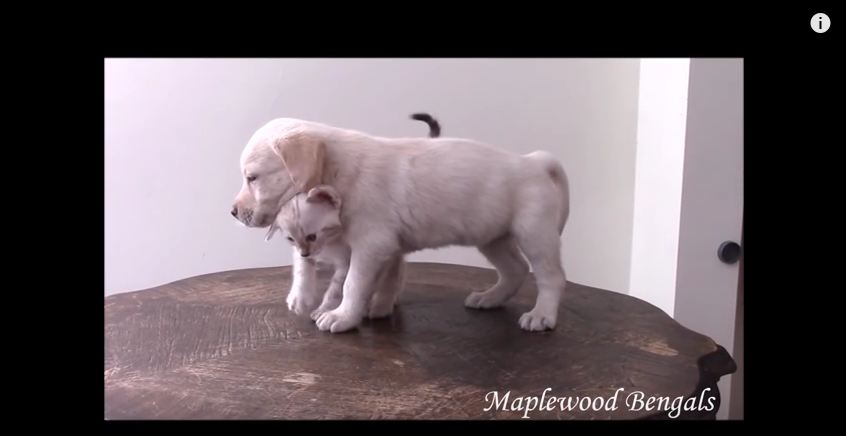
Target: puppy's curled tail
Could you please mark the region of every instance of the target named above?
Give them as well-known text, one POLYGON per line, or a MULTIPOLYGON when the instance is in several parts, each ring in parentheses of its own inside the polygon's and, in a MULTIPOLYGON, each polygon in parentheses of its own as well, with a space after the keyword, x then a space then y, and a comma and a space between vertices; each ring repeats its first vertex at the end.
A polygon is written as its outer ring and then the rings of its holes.
POLYGON ((429 137, 435 138, 440 136, 441 129, 440 125, 437 120, 430 115, 426 113, 415 113, 410 116, 410 118, 416 120, 425 122, 429 127, 429 137))
POLYGON ((561 234, 569 216, 569 181, 563 167, 557 159, 551 154, 545 151, 536 151, 526 155, 526 157, 534 160, 540 163, 547 173, 553 182, 559 189, 562 200, 561 209, 559 217, 559 234, 561 234))

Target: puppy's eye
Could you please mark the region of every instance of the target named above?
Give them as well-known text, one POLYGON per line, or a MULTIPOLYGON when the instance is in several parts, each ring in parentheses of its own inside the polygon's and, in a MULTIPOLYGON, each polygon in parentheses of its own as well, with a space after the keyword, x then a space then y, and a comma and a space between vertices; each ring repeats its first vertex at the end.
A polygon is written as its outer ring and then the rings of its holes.
POLYGON ((294 242, 294 239, 292 237, 288 236, 287 239, 288 241, 293 242, 294 242))
POLYGON ((246 177, 247 182, 250 183, 256 180, 257 178, 257 176, 255 175, 250 175, 246 177))
POLYGON ((311 242, 316 240, 316 234, 310 234, 306 236, 306 240, 311 242))

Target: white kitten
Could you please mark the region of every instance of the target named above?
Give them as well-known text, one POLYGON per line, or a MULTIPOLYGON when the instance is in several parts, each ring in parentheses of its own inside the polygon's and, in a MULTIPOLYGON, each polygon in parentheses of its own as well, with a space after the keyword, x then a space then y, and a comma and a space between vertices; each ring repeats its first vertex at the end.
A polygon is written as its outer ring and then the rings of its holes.
MULTIPOLYGON (((320 262, 332 265, 334 269, 334 274, 319 306, 311 312, 311 318, 317 320, 322 313, 335 309, 341 303, 343 286, 350 263, 351 253, 350 248, 344 239, 343 226, 341 220, 341 197, 332 186, 322 185, 312 189, 306 194, 299 194, 283 206, 265 238, 270 239, 277 229, 281 229, 293 247, 294 275, 291 289, 287 301, 289 308, 297 313, 308 313, 317 303, 321 293, 317 290, 316 263, 320 262)), ((368 314, 369 318, 380 318, 391 314, 402 279, 404 264, 403 260, 402 264, 386 267, 378 284, 382 289, 374 293, 368 314)))

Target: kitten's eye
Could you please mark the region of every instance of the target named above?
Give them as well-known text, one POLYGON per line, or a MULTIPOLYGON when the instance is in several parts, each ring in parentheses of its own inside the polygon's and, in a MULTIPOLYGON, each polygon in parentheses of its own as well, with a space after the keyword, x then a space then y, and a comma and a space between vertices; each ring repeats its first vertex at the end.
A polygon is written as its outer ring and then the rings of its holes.
POLYGON ((288 236, 287 239, 288 241, 293 242, 294 242, 294 239, 292 237, 288 236))
POLYGON ((255 175, 250 175, 246 177, 247 182, 250 183, 256 180, 257 178, 257 176, 255 175))
POLYGON ((306 236, 306 240, 311 242, 316 240, 316 235, 314 234, 310 234, 306 236))

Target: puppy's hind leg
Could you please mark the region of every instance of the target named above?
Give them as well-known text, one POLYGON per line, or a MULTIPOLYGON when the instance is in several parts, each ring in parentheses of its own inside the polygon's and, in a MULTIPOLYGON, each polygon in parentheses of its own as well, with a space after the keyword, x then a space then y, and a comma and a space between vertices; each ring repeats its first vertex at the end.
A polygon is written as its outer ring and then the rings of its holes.
POLYGON ((497 283, 490 288, 483 292, 472 292, 465 300, 465 306, 470 308, 485 309, 499 307, 518 292, 525 281, 529 271, 529 265, 523 257, 514 238, 510 234, 497 239, 487 245, 477 248, 496 269, 499 277, 497 283))
POLYGON ((530 262, 536 277, 538 292, 535 305, 532 310, 522 315, 519 320, 519 324, 523 329, 531 331, 539 331, 556 328, 559 304, 566 285, 566 276, 561 263, 560 248, 560 234, 558 230, 558 223, 541 213, 523 215, 515 227, 516 238, 520 247, 530 262))

